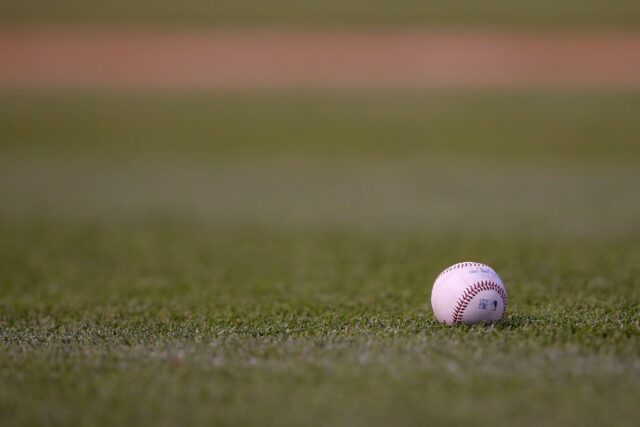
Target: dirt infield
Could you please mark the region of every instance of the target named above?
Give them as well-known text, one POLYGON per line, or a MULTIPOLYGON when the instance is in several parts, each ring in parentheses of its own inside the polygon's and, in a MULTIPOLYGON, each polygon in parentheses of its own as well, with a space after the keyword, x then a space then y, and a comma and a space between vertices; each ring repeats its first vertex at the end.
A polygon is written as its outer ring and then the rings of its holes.
POLYGON ((597 34, 464 31, 298 32, 260 31, 181 31, 93 29, 0 29, 0 88, 43 89, 191 89, 224 88, 495 88, 531 87, 608 88, 640 88, 640 33, 605 33, 597 34))

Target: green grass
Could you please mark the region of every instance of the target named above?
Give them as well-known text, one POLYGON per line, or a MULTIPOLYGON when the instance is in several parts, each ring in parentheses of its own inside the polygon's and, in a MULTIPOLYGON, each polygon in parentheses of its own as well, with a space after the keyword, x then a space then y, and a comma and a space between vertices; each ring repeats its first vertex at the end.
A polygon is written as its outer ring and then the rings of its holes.
POLYGON ((156 216, 229 224, 271 225, 417 228, 459 230, 468 229, 549 232, 603 236, 639 235, 640 201, 637 197, 640 123, 635 112, 640 110, 640 96, 636 93, 495 94, 487 93, 353 93, 347 94, 290 93, 179 95, 4 95, 0 101, 0 180, 1 214, 14 218, 40 216, 65 221, 106 221, 156 216))
POLYGON ((638 395, 640 253, 633 241, 526 239, 515 236, 396 233, 363 234, 345 231, 276 231, 205 228, 161 223, 119 226, 17 227, 2 228, 1 281, 5 284, 2 301, 0 414, 4 425, 105 425, 122 424, 165 425, 210 423, 272 425, 379 425, 427 422, 446 424, 477 421, 479 425, 532 425, 545 424, 594 425, 635 425, 638 395), (440 268, 467 257, 496 265, 510 287, 510 309, 505 321, 494 327, 442 327, 433 321, 428 304, 429 286, 440 268))
POLYGON ((4 0, 0 5, 0 22, 7 24, 62 23, 108 23, 180 25, 235 26, 341 27, 361 26, 372 27, 438 25, 476 25, 530 27, 536 28, 555 27, 618 27, 635 28, 640 21, 640 7, 636 1, 624 0, 613 3, 603 0, 564 0, 560 1, 544 0, 491 0, 480 2, 469 0, 430 1, 406 0, 399 1, 377 0, 333 0, 320 2, 311 0, 224 0, 212 2, 201 0, 183 0, 179 6, 168 0, 155 1, 145 0, 128 1, 118 0, 108 2, 64 0, 54 2, 43 0, 4 0))
POLYGON ((176 152, 185 158, 211 161, 226 156, 254 157, 292 155, 334 159, 338 157, 397 158, 403 160, 417 156, 435 156, 527 161, 533 157, 545 161, 569 160, 574 167, 596 162, 609 165, 625 160, 635 162, 640 156, 640 146, 637 142, 640 128, 636 113, 640 106, 640 92, 553 93, 517 92, 401 92, 354 91, 345 93, 288 92, 120 95, 116 94, 53 94, 49 95, 6 93, 0 98, 0 149, 6 152, 14 148, 23 151, 30 148, 40 152, 115 157, 119 160, 162 155, 174 162, 176 152))
POLYGON ((345 94, 281 93, 177 95, 26 94, 4 93, 0 103, 0 426, 224 425, 594 425, 635 425, 638 417, 637 397, 640 392, 640 198, 638 93, 356 93, 345 94), (430 287, 440 270, 460 260, 478 260, 494 266, 507 284, 510 304, 504 321, 492 326, 441 326, 433 320, 429 304, 430 287))

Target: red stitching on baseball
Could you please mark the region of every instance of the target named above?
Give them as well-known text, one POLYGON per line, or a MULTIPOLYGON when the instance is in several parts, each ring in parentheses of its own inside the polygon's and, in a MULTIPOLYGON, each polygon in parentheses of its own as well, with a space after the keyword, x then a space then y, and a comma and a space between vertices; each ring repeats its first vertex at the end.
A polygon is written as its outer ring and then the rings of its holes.
POLYGON ((491 269, 491 267, 485 264, 474 262, 464 262, 456 264, 446 269, 439 274, 438 278, 445 274, 457 269, 469 267, 485 267, 491 269))
POLYGON ((477 282, 466 289, 463 294, 458 300, 452 314, 452 323, 459 323, 462 321, 462 317, 468 305, 475 296, 482 291, 492 290, 498 293, 503 303, 503 314, 506 310, 507 304, 507 298, 505 290, 501 286, 494 282, 490 281, 484 281, 480 282, 477 282))

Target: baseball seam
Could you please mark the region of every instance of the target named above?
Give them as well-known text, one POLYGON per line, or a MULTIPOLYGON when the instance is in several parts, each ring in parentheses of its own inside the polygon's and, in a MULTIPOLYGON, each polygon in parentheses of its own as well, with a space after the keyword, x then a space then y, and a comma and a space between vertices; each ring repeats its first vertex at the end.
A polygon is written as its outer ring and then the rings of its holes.
POLYGON ((488 265, 480 263, 472 262, 464 262, 456 264, 446 269, 439 274, 438 278, 454 270, 461 269, 459 268, 474 267, 481 267, 492 268, 488 266, 488 265))
POLYGON ((454 308, 452 316, 452 323, 461 323, 463 315, 467 307, 473 298, 480 292, 488 290, 492 290, 498 293, 503 303, 503 314, 506 310, 507 304, 507 298, 506 293, 502 286, 501 286, 495 282, 489 281, 480 281, 482 282, 477 282, 466 288, 462 295, 458 300, 454 308))

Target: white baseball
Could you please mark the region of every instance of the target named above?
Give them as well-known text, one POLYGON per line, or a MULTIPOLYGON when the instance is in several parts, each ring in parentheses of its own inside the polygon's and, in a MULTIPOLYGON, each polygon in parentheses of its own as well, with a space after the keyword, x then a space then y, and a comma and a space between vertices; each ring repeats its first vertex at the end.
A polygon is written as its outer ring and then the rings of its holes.
POLYGON ((462 262, 445 269, 437 278, 433 286, 431 297, 431 302, 434 313, 437 320, 448 324, 465 323, 493 322, 501 319, 506 309, 507 303, 506 288, 497 273, 489 265, 473 262, 462 262))

